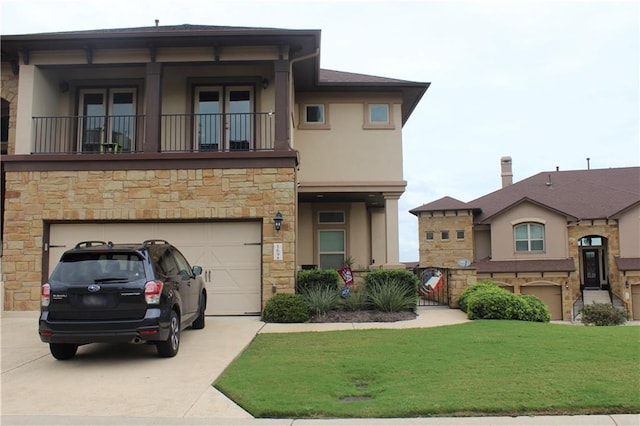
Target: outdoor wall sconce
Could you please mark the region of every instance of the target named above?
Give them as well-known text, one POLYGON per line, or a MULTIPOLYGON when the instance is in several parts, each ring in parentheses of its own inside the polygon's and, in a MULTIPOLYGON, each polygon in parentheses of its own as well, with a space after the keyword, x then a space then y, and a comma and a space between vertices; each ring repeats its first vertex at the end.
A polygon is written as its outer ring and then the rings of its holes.
POLYGON ((565 289, 568 289, 569 287, 569 285, 567 281, 565 281, 565 289))
POLYGON ((279 232, 282 226, 283 221, 283 217, 280 211, 278 211, 273 219, 275 231, 279 232))
POLYGON ((626 281, 625 282, 625 288, 629 289, 627 288, 629 288, 629 284, 628 280, 626 281))
POLYGON ((262 85, 263 89, 267 89, 269 85, 269 80, 265 78, 262 81, 262 85))

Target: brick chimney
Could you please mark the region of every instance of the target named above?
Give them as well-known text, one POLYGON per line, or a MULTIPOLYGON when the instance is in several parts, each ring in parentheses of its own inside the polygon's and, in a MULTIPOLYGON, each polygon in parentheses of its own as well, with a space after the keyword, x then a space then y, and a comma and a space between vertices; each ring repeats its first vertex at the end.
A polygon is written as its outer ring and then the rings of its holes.
POLYGON ((502 188, 512 185, 513 181, 512 164, 512 160, 510 156, 505 156, 500 158, 501 164, 501 170, 502 188))

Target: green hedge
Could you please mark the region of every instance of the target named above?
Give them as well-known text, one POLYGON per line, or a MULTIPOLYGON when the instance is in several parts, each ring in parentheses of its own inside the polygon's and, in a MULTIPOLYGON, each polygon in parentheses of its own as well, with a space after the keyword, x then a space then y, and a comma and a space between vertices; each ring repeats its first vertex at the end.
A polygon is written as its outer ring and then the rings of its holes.
POLYGON ((303 297, 298 294, 291 294, 281 293, 274 296, 268 300, 263 311, 263 321, 277 323, 301 323, 309 320, 309 307, 303 297))
POLYGON ((410 271, 399 269, 381 269, 368 272, 365 277, 365 290, 367 293, 370 304, 376 309, 388 312, 395 312, 403 310, 410 310, 414 311, 417 309, 419 280, 417 276, 410 271))
POLYGON ((330 269, 322 270, 324 269, 315 269, 311 270, 301 270, 297 272, 296 287, 296 293, 304 293, 314 289, 328 289, 337 291, 342 280, 336 270, 330 269))
POLYGON ((536 322, 546 322, 550 321, 550 313, 545 303, 537 297, 532 295, 517 295, 509 292, 503 289, 491 282, 480 282, 466 289, 461 295, 459 302, 461 309, 465 311, 469 319, 501 319, 516 320, 536 322))

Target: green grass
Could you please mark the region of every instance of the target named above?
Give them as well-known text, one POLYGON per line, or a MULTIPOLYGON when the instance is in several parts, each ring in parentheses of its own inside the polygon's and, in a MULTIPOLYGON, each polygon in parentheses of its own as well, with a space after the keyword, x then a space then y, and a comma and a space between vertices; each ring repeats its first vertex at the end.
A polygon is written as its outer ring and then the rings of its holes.
POLYGON ((640 413, 640 327, 585 327, 512 321, 486 321, 423 329, 342 331, 317 333, 260 334, 239 358, 231 364, 214 385, 255 417, 300 418, 336 417, 396 417, 553 414, 640 413), (365 397, 371 399, 340 401, 346 397, 365 397))

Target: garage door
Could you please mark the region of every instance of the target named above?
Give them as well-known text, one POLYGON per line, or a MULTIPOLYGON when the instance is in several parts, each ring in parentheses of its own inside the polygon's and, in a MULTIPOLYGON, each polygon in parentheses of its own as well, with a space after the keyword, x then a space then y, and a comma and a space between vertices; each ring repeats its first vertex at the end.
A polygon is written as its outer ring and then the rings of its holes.
POLYGON ((633 320, 640 320, 640 284, 636 284, 631 286, 632 307, 633 313, 633 320))
POLYGON ((51 224, 50 235, 49 271, 53 270, 62 253, 80 241, 93 240, 132 243, 140 243, 147 239, 160 239, 167 240, 181 251, 192 265, 202 266, 204 278, 211 276, 211 280, 207 280, 208 304, 206 314, 211 315, 236 315, 259 314, 261 310, 261 231, 260 223, 252 222, 216 222, 214 223, 119 223, 97 224, 51 224))
POLYGON ((562 309, 562 292, 560 286, 548 285, 540 286, 530 285, 521 287, 521 293, 537 296, 548 306, 552 320, 563 320, 562 309))

